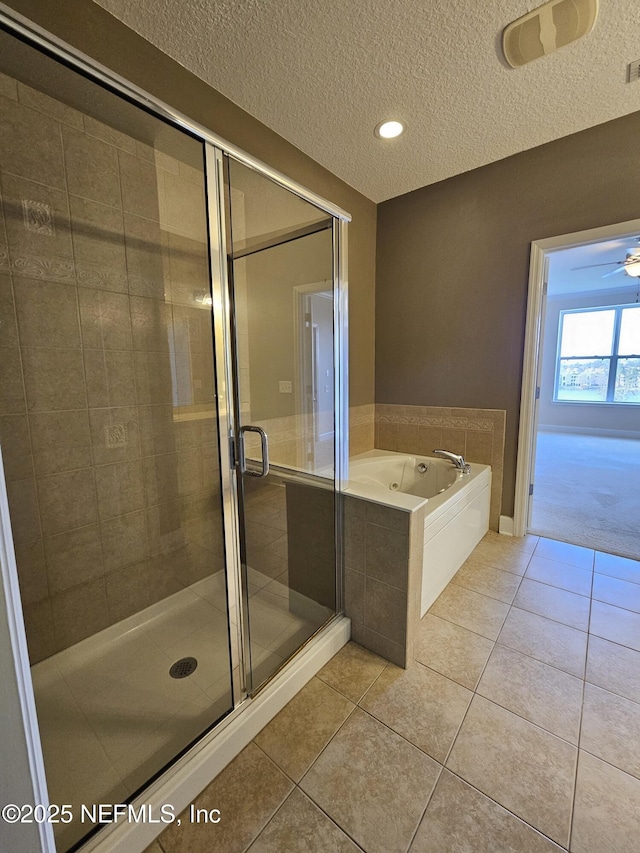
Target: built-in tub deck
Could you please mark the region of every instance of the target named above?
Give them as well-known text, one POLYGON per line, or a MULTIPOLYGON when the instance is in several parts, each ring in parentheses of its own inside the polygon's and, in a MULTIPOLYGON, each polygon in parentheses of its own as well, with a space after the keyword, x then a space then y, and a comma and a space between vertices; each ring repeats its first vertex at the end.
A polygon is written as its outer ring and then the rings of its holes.
POLYGON ((352 622, 352 639, 403 667, 413 658, 413 636, 419 620, 451 579, 488 530, 492 470, 487 465, 471 464, 469 473, 463 473, 445 459, 375 450, 351 458, 349 484, 345 492, 345 609, 352 622))

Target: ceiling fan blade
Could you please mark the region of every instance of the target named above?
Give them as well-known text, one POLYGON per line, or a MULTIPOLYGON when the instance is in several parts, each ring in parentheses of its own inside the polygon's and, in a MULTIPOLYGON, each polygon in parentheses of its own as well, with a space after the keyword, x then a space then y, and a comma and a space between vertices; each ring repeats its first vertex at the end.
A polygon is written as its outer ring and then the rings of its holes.
POLYGON ((609 262, 603 263, 584 266, 580 266, 575 268, 571 268, 571 271, 575 271, 578 270, 592 268, 607 265, 612 265, 616 264, 617 265, 624 264, 624 261, 619 261, 617 262, 609 262))
POLYGON ((602 278, 609 277, 615 274, 620 272, 624 272, 624 266, 621 267, 615 270, 605 274, 601 276, 602 278))

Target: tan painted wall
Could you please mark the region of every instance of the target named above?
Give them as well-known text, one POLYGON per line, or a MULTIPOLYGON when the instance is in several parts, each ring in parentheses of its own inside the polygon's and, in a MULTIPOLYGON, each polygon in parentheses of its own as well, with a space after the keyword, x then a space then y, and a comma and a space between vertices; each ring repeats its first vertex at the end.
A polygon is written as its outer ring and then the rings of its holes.
POLYGON ((87 0, 10 0, 9 6, 115 71, 243 149, 349 211, 353 218, 349 233, 350 338, 350 405, 355 406, 372 403, 374 398, 374 296, 376 205, 353 189, 131 30, 104 10, 87 0))
POLYGON ((640 159, 637 143, 640 127, 640 113, 635 113, 385 202, 378 207, 376 315, 376 403, 505 409, 507 413, 502 513, 512 516, 530 243, 535 240, 640 217, 640 159))

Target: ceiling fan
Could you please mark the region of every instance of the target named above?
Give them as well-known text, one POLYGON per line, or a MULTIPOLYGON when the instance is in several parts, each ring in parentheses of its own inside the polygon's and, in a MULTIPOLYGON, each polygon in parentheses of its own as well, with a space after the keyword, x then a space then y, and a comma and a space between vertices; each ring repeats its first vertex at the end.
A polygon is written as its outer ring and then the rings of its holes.
POLYGON ((571 271, 596 267, 600 266, 615 265, 619 268, 604 274, 603 278, 608 277, 620 272, 624 272, 631 277, 640 277, 640 248, 627 251, 625 260, 577 267, 571 271))

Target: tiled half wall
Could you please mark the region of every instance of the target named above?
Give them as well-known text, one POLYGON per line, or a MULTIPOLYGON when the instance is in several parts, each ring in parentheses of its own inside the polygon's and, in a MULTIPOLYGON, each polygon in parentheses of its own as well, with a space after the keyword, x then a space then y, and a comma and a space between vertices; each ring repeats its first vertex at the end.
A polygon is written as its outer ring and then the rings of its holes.
POLYGON ((448 450, 464 456, 467 461, 490 465, 492 469, 492 480, 490 514, 490 528, 498 532, 501 509, 506 415, 505 410, 375 404, 375 448, 421 455, 431 455, 435 448, 448 450))

